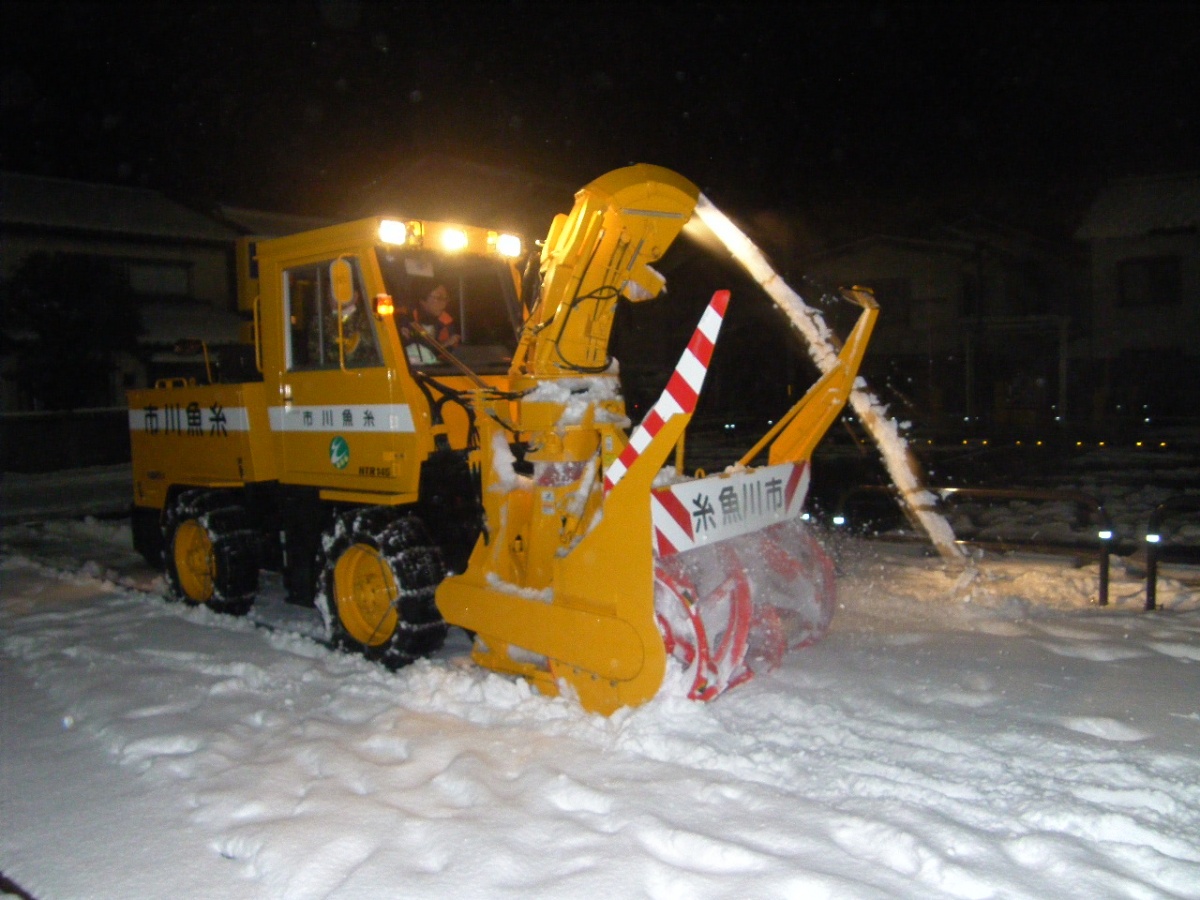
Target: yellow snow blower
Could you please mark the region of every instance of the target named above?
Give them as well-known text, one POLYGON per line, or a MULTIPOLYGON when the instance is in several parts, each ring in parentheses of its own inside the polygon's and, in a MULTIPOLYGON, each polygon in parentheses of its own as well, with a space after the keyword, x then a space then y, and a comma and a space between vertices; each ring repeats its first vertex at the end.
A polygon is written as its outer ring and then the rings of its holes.
POLYGON ((786 651, 823 635, 833 611, 833 569, 801 519, 812 451, 847 402, 878 311, 869 292, 844 291, 862 310, 834 363, 764 438, 721 474, 689 479, 665 464, 691 419, 731 296, 715 292, 663 394, 632 432, 608 344, 618 298, 642 302, 660 294, 665 280, 652 268, 693 217, 699 194, 696 186, 665 168, 637 165, 610 172, 579 191, 572 213, 556 217, 529 278, 520 276, 518 237, 453 223, 375 218, 239 246, 239 304, 252 326, 239 353, 204 379, 172 378, 129 394, 134 468, 134 540, 142 555, 164 566, 173 595, 235 614, 250 608, 261 568, 278 569, 293 603, 316 603, 335 643, 395 668, 439 648, 450 624, 474 634, 474 660, 492 669, 526 678, 545 693, 573 693, 586 708, 603 713, 651 699, 663 684, 669 655, 679 661, 689 697, 705 700, 779 662, 786 651), (427 325, 418 307, 425 294, 440 293, 450 307, 427 325))

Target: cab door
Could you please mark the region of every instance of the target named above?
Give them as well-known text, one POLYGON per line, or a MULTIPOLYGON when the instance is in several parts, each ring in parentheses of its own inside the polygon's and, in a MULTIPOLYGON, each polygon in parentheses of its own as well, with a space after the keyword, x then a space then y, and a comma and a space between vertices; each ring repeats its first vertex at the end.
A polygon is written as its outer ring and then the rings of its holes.
POLYGON ((396 483, 398 464, 416 435, 409 405, 398 401, 387 363, 380 322, 370 306, 360 258, 352 253, 334 257, 285 267, 281 270, 284 325, 284 362, 280 385, 280 404, 271 408, 271 426, 282 442, 283 481, 343 491, 395 491, 409 486, 396 483))

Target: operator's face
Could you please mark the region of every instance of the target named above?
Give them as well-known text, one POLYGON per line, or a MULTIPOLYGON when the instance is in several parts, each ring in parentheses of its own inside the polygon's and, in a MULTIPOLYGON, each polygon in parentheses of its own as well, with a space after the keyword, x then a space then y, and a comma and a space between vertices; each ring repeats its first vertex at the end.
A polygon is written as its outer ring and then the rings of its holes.
POLYGON ((449 300, 449 295, 445 285, 437 285, 421 302, 425 309, 430 313, 434 315, 440 315, 447 307, 449 300))

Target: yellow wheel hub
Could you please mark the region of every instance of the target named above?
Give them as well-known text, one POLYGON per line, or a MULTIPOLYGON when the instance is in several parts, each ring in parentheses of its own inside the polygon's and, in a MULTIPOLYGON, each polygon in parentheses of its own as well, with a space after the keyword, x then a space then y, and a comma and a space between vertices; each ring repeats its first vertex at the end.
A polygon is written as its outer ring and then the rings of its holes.
POLYGON ((195 520, 189 520, 181 524, 175 535, 173 550, 175 567, 181 589, 188 599, 198 603, 207 602, 213 596, 216 562, 211 540, 206 529, 195 520))
POLYGON ((394 603, 400 594, 390 567, 377 549, 364 544, 355 544, 346 550, 339 558, 334 570, 333 587, 338 615, 345 629, 354 640, 366 646, 379 646, 391 638, 396 629, 399 619, 394 603))

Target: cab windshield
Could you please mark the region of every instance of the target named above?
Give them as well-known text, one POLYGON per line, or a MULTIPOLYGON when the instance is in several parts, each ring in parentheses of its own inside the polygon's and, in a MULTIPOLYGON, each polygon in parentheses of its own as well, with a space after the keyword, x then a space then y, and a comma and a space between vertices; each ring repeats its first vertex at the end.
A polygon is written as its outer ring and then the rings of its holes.
POLYGON ((521 315, 510 267, 502 261, 478 256, 450 255, 421 250, 381 246, 377 250, 380 267, 388 293, 393 297, 395 308, 394 318, 410 365, 423 369, 451 368, 421 337, 425 334, 449 349, 459 360, 477 372, 507 370, 520 329, 521 315))

